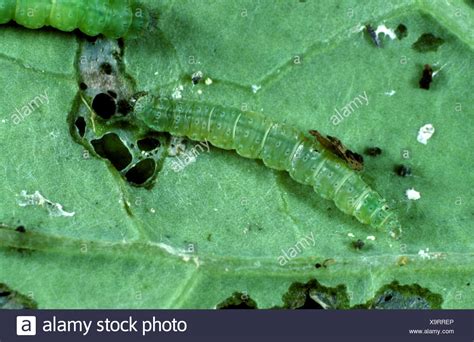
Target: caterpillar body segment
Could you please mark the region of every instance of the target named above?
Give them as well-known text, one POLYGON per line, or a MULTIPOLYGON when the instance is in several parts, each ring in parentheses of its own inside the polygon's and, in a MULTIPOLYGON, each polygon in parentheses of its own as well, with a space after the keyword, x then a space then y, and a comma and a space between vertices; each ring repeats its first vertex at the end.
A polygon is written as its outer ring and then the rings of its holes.
POLYGON ((359 174, 340 159, 308 135, 287 124, 275 122, 259 113, 242 111, 225 107, 187 101, 178 101, 148 95, 141 96, 135 103, 134 112, 135 117, 150 129, 175 135, 186 136, 194 140, 207 140, 217 147, 228 150, 233 149, 242 157, 262 159, 265 165, 274 169, 287 171, 294 180, 300 183, 312 186, 317 193, 324 198, 334 201, 337 207, 345 213, 354 216, 361 222, 377 228, 387 229, 392 237, 397 238, 401 235, 401 225, 393 212, 389 210, 385 200, 365 183, 359 174))
POLYGON ((46 26, 50 26, 63 31, 69 32, 78 29, 90 36, 101 34, 114 39, 122 37, 131 39, 139 37, 148 29, 151 22, 151 17, 148 11, 133 0, 0 0, 0 24, 7 23, 12 20, 25 27, 32 29, 37 29, 46 26))

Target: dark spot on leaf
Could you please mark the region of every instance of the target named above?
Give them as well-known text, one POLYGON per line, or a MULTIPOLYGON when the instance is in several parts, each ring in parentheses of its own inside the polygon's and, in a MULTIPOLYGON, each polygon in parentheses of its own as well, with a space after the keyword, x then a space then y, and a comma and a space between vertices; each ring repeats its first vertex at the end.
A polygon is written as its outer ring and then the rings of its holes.
POLYGON ((119 38, 117 41, 118 45, 121 51, 122 50, 123 50, 125 45, 124 40, 123 38, 119 38))
POLYGON ((96 140, 92 140, 91 143, 95 150, 97 154, 106 159, 108 159, 117 170, 122 170, 130 164, 132 160, 132 156, 129 151, 125 145, 115 133, 108 133, 101 138, 96 140))
POLYGON ((396 174, 402 177, 406 177, 411 175, 411 168, 407 166, 403 165, 397 165, 394 170, 396 174))
POLYGON ((24 226, 19 226, 15 229, 17 232, 24 233, 26 232, 26 230, 24 226))
POLYGON ((112 90, 108 90, 107 93, 115 99, 117 98, 117 94, 116 92, 112 90))
POLYGON ((87 84, 86 84, 83 82, 82 81, 79 85, 80 90, 84 91, 87 90, 88 87, 87 84))
POLYGON ((99 93, 99 94, 95 96, 92 103, 92 107, 96 114, 103 118, 104 119, 108 119, 113 115, 116 113, 117 106, 114 98, 109 95, 110 94, 103 93, 99 93))
POLYGON ((424 89, 429 90, 430 86, 430 84, 432 81, 432 77, 433 71, 430 65, 426 64, 424 67, 422 74, 422 76, 419 82, 419 84, 420 88, 424 89))
POLYGON ((202 76, 198 75, 196 75, 192 77, 192 83, 195 85, 199 83, 202 78, 202 76))
POLYGON ((80 116, 80 117, 77 118, 75 122, 75 125, 78 131, 78 134, 81 136, 79 137, 84 137, 86 125, 86 122, 84 118, 80 116))
POLYGON ((369 155, 370 156, 377 156, 381 154, 382 152, 382 150, 378 147, 370 147, 365 150, 365 154, 369 155))
POLYGON ((108 75, 111 75, 113 71, 112 65, 109 63, 102 63, 100 66, 100 71, 108 75))
POLYGON ((320 268, 323 266, 319 263, 316 263, 315 266, 315 268, 319 269, 320 268))
POLYGON ((257 309, 257 303, 246 294, 239 292, 234 292, 232 296, 226 299, 222 302, 217 305, 216 308, 219 309, 257 309))
POLYGON ((362 249, 364 247, 365 243, 360 239, 357 240, 352 242, 353 247, 358 250, 362 249))
POLYGON ((153 176, 155 171, 155 160, 147 158, 141 161, 136 164, 126 173, 125 178, 130 182, 139 185, 143 184, 153 176))
POLYGON ((423 53, 433 51, 437 51, 438 48, 444 43, 444 39, 437 37, 430 33, 423 33, 418 39, 412 46, 412 48, 419 52, 423 53))
POLYGON ((129 102, 126 100, 123 99, 119 100, 117 104, 118 108, 118 112, 124 115, 125 115, 129 114, 132 110, 133 109, 129 102))
POLYGON ((381 44, 379 39, 378 36, 375 31, 372 27, 372 26, 368 24, 368 25, 365 26, 365 29, 370 38, 376 47, 381 47, 381 44))
POLYGON ((395 32, 396 35, 399 40, 400 40, 408 36, 408 34, 407 27, 403 24, 399 24, 396 29, 395 32))
POLYGON ((159 147, 160 145, 160 141, 157 139, 151 137, 147 137, 138 141, 137 140, 137 145, 140 150, 145 151, 151 151, 159 147))

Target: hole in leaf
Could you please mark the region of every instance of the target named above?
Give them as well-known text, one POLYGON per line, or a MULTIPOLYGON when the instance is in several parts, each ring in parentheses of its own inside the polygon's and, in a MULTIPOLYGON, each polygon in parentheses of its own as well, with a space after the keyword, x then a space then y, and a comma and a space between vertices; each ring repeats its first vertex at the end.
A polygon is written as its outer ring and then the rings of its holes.
POLYGON ((21 233, 25 233, 26 231, 25 227, 20 225, 21 226, 19 226, 14 230, 21 233))
POLYGON ((112 65, 108 63, 102 63, 100 66, 100 71, 108 75, 111 75, 113 71, 112 65))
POLYGON ((7 285, 0 283, 0 309, 37 309, 37 303, 29 297, 11 289, 7 285))
POLYGON ((360 239, 357 240, 352 242, 352 245, 355 249, 360 250, 365 246, 365 242, 360 239))
POLYGON ((75 125, 77 129, 80 136, 80 137, 84 137, 86 125, 86 122, 84 118, 82 117, 78 117, 75 122, 75 125))
POLYGON ((147 137, 138 141, 137 142, 138 148, 143 151, 147 151, 145 152, 151 151, 159 147, 160 145, 160 141, 157 139, 151 137, 147 137))
POLYGON ((432 79, 433 71, 430 65, 426 64, 422 73, 422 76, 419 82, 419 85, 421 89, 424 89, 429 90, 432 79))
POLYGON ((129 151, 124 144, 120 139, 115 133, 108 133, 101 138, 96 140, 92 140, 91 143, 95 151, 99 155, 103 158, 108 159, 117 170, 122 170, 130 164, 132 160, 132 156, 129 151))
POLYGON ((443 301, 442 296, 432 292, 425 288, 423 288, 417 284, 407 285, 401 285, 395 281, 392 283, 382 287, 377 293, 375 297, 364 306, 371 309, 440 309, 443 301))
POLYGON ((117 106, 114 98, 108 94, 104 93, 100 93, 94 97, 92 104, 92 107, 96 114, 103 118, 104 119, 108 119, 113 115, 116 113, 117 106))
POLYGON ((406 177, 411 175, 411 168, 407 166, 403 165, 397 165, 394 170, 396 174, 402 177, 406 177))
POLYGON ((370 156, 377 156, 381 154, 382 152, 382 150, 378 147, 369 147, 371 148, 366 148, 365 153, 370 156))
POLYGON ((125 115, 129 114, 132 110, 133 109, 129 102, 123 99, 122 99, 117 102, 118 107, 118 112, 124 115, 125 115))
POLYGON ((430 33, 423 33, 418 39, 414 44, 413 42, 412 48, 419 52, 423 53, 433 51, 437 51, 438 48, 444 43, 444 39, 437 37, 434 35, 430 33))
POLYGON ((125 176, 128 181, 135 184, 140 185, 144 183, 154 175, 155 169, 155 160, 147 158, 141 161, 136 164, 127 172, 125 176))
POLYGON ((117 94, 116 92, 112 90, 108 90, 107 93, 115 99, 117 98, 117 94))
POLYGON ((291 285, 287 293, 283 295, 284 308, 289 309, 343 309, 349 307, 349 300, 346 288, 343 284, 332 288, 321 285, 317 280, 313 279, 305 283, 300 283, 296 282, 291 285))
POLYGON ((396 35, 399 40, 400 40, 408 36, 408 34, 407 27, 403 24, 399 24, 396 29, 395 32, 396 35))
POLYGON ((117 41, 118 45, 121 51, 122 50, 123 50, 125 45, 124 40, 123 38, 119 38, 117 41))
POLYGON ((232 296, 226 299, 221 303, 216 306, 217 309, 257 309, 257 303, 253 300, 246 294, 238 292, 234 292, 232 296))

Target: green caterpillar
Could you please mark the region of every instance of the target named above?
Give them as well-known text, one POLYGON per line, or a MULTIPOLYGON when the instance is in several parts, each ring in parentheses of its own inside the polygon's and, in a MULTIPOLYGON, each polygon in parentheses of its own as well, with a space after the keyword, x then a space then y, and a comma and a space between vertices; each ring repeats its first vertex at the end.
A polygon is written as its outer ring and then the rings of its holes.
POLYGON ((173 100, 143 93, 134 103, 134 116, 152 130, 185 136, 198 141, 207 140, 217 147, 228 150, 235 149, 239 155, 247 158, 262 159, 265 165, 273 169, 287 171, 294 180, 300 183, 312 186, 317 193, 324 198, 333 200, 338 208, 345 213, 354 216, 361 222, 377 228, 386 229, 393 238, 398 238, 401 233, 401 226, 395 214, 389 210, 385 200, 365 183, 356 171, 347 166, 343 161, 313 138, 286 124, 274 122, 260 113, 249 112, 201 103, 173 100))
POLYGON ((51 26, 57 29, 68 32, 78 29, 90 36, 101 34, 110 38, 136 38, 143 34, 149 27, 151 20, 150 14, 146 9, 141 7, 133 0, 0 0, 0 24, 7 23, 12 20, 25 27, 32 29, 36 29, 46 26, 51 26))

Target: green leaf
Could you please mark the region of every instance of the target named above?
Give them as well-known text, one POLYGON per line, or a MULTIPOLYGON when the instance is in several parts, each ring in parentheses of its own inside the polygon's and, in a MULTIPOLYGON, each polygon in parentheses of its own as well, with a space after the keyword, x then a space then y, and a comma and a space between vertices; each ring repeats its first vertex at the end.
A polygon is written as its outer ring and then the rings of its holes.
MULTIPOLYGON (((212 308, 227 302, 235 306, 235 293, 247 295, 253 308, 294 307, 304 294, 329 307, 395 307, 379 304, 379 297, 390 293, 401 307, 440 305, 444 308, 474 308, 474 266, 472 142, 474 11, 471 1, 425 1, 371 2, 361 7, 357 2, 263 1, 240 0, 232 2, 196 1, 145 1, 159 16, 159 28, 142 39, 124 41, 123 67, 136 91, 180 91, 183 97, 263 112, 275 120, 288 122, 303 130, 315 129, 339 138, 355 152, 376 146, 383 150, 379 157, 366 157, 363 177, 396 208, 405 231, 400 241, 355 221, 309 189, 292 181, 286 173, 269 170, 259 161, 243 159, 233 152, 210 148, 179 173, 171 170, 176 157, 166 157, 152 188, 131 186, 109 162, 85 152, 85 147, 71 136, 69 114, 77 108, 80 76, 77 64, 83 38, 49 29, 31 30, 9 25, 0 26, 0 138, 0 283, 19 296, 26 296, 41 308, 212 308), (362 27, 368 23, 375 29, 381 24, 394 31, 400 23, 407 27, 407 36, 400 40, 381 35, 379 49, 362 27), (330 121, 334 113, 365 91, 369 104, 361 105, 336 126, 330 121), (411 47, 426 32, 444 40, 436 51, 419 52, 411 47), (281 267, 279 257, 307 236, 314 236, 314 242, 281 267), (424 64, 430 64, 436 73, 428 91, 418 87, 424 64), (416 141, 418 129, 429 122, 437 129, 425 146, 416 141), (48 98, 15 125, 15 115, 42 94, 48 98), (412 176, 400 177, 392 171, 398 163, 412 167, 412 176), (408 200, 404 192, 412 187, 421 193, 419 201, 408 200), (415 302, 405 295, 408 288, 415 295, 426 296, 426 301, 415 302), (202 70, 204 80, 193 86, 190 76, 202 70), (365 242, 361 248, 353 247, 358 238, 365 242)), ((187 142, 188 149, 197 143, 187 142)))

